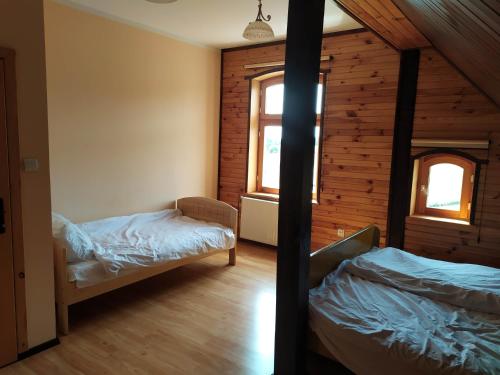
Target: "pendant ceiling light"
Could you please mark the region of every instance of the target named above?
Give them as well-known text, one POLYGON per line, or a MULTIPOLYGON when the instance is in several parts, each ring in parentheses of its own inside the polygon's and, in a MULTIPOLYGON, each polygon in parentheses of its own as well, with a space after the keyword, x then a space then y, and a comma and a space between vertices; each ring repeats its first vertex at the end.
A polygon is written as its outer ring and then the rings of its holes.
POLYGON ((250 22, 245 29, 243 33, 243 38, 253 41, 265 41, 274 38, 274 33, 271 27, 267 22, 269 22, 271 18, 269 14, 266 18, 262 12, 262 4, 261 0, 258 0, 258 13, 255 21, 250 22))

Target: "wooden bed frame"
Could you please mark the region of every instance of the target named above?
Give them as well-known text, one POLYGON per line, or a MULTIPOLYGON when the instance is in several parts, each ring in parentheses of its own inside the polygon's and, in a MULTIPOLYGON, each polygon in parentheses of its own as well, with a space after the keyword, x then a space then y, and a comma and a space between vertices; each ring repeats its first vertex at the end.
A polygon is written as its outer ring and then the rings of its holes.
MULTIPOLYGON (((54 243, 55 276, 57 315, 57 326, 60 333, 65 335, 69 333, 68 307, 73 304, 162 273, 175 268, 195 262, 201 259, 227 250, 212 251, 206 254, 192 256, 156 266, 140 268, 135 271, 116 278, 105 280, 98 284, 78 289, 75 282, 68 282, 66 249, 54 243)), ((177 200, 176 207, 182 211, 184 215, 194 219, 217 223, 232 229, 236 237, 237 233, 238 211, 226 203, 214 199, 199 197, 188 197, 177 200)), ((236 243, 234 248, 229 249, 229 265, 236 265, 236 243)))
MULTIPOLYGON (((373 248, 379 246, 380 236, 380 230, 374 225, 370 225, 342 240, 333 243, 311 254, 310 259, 309 289, 319 286, 323 278, 336 269, 344 259, 350 259, 367 252, 373 248)), ((314 331, 309 329, 308 345, 310 350, 330 359, 337 361, 322 343, 314 331)))

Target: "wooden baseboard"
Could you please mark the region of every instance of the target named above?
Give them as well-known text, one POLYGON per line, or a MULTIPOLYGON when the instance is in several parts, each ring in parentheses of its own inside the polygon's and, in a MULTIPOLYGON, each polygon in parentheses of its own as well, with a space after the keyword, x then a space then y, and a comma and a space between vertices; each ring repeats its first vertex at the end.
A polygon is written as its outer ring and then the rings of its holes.
POLYGON ((277 250, 277 246, 272 245, 252 240, 246 239, 240 237, 239 239, 238 237, 238 242, 242 242, 246 243, 263 247, 266 247, 272 249, 277 250))
POLYGON ((53 339, 36 346, 28 350, 18 354, 18 360, 22 360, 31 356, 39 353, 57 345, 60 344, 60 341, 57 337, 53 339))

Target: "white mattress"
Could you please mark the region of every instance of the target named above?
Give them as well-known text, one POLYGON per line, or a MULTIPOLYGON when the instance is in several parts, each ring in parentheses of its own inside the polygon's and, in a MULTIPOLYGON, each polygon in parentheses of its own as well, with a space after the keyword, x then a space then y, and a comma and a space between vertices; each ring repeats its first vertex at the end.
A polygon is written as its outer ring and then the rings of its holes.
POLYGON ((67 268, 68 281, 72 282, 75 281, 77 287, 81 288, 97 284, 105 280, 115 277, 115 275, 111 273, 107 273, 103 266, 99 261, 95 260, 89 260, 73 263, 68 263, 67 268))
MULTIPOLYGON (((496 292, 491 293, 489 278, 484 286, 470 278, 460 279, 460 265, 440 268, 445 273, 437 276, 436 267, 444 266, 429 260, 428 271, 421 274, 419 279, 413 278, 412 273, 402 273, 401 263, 392 261, 406 255, 395 249, 371 252, 341 265, 337 271, 327 276, 321 286, 310 291, 310 326, 333 356, 357 374, 500 374, 500 311, 496 310, 496 292), (490 306, 483 298, 482 309, 492 311, 487 313, 460 306, 464 300, 460 297, 472 283, 476 292, 489 294, 492 302, 490 306), (457 299, 447 296, 453 304, 441 302, 444 292, 451 284, 456 290, 457 299), (369 261, 380 265, 385 263, 384 271, 378 273, 375 267, 362 269, 369 261), (432 281, 435 285, 430 289, 426 283, 432 281), (391 276, 383 282, 376 282, 384 279, 390 272, 391 276), (388 286, 388 282, 399 287, 388 286)), ((498 270, 485 267, 481 272, 497 275, 498 270)))
POLYGON ((183 216, 179 210, 164 210, 159 212, 138 214, 128 216, 114 217, 77 225, 87 233, 97 247, 94 251, 96 260, 68 264, 68 277, 70 281, 76 281, 78 287, 83 287, 95 284, 103 280, 128 273, 139 267, 153 266, 175 260, 219 250, 226 250, 235 247, 235 237, 232 230, 215 223, 208 223, 183 216))

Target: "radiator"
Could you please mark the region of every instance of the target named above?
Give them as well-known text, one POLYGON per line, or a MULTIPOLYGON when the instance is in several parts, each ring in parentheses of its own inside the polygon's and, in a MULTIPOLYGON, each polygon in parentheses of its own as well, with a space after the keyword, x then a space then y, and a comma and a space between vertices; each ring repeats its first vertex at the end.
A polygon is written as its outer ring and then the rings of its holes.
POLYGON ((278 202, 268 201, 246 197, 242 197, 241 200, 240 234, 240 238, 246 239, 271 245, 277 246, 278 220, 278 202))

